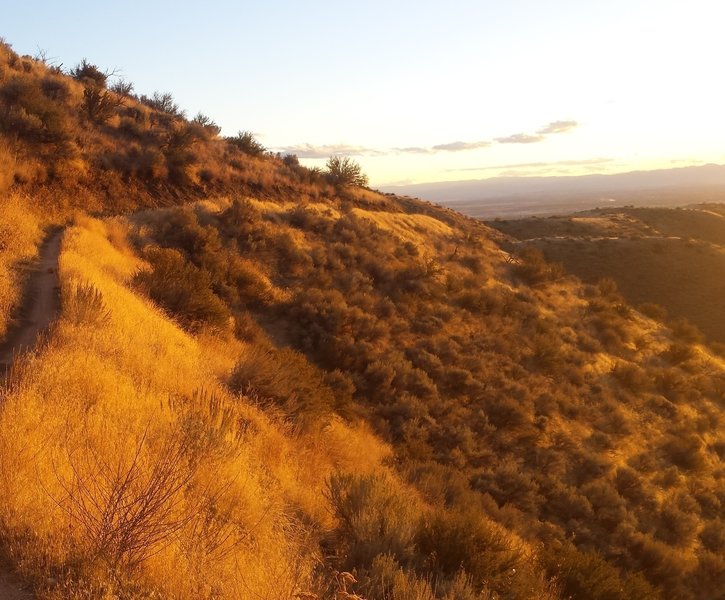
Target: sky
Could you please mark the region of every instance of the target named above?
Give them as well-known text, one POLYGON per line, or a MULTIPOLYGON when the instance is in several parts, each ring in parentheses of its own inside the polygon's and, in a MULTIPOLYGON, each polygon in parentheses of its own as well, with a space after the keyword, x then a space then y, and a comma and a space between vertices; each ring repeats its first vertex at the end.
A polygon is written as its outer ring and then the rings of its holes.
POLYGON ((725 5, 719 0, 476 0, 301 1, 152 0, 109 3, 94 1, 0 0, 0 35, 20 54, 44 55, 70 69, 83 58, 132 82, 136 93, 169 92, 190 117, 200 111, 217 121, 226 136, 248 129, 271 151, 297 154, 305 165, 322 166, 332 153, 352 156, 369 176, 372 186, 485 178, 506 175, 558 175, 617 172, 725 162, 725 78, 723 74, 725 5))

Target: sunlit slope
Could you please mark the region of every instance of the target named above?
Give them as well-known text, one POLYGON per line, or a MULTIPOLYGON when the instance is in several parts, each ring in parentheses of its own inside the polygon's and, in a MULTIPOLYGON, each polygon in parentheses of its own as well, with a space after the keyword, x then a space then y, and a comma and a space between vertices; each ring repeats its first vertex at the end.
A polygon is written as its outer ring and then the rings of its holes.
POLYGON ((92 589, 127 594, 142 590, 170 597, 290 598, 294 592, 312 589, 313 571, 319 560, 319 537, 332 528, 331 511, 322 492, 325 480, 335 472, 365 473, 378 468, 387 450, 370 435, 333 420, 302 435, 261 413, 242 397, 230 395, 217 381, 247 349, 232 339, 201 334, 192 338, 127 285, 143 264, 126 245, 123 223, 81 218, 65 232, 60 262, 63 314, 46 343, 17 365, 4 397, 0 428, 1 517, 10 553, 23 574, 34 579, 50 598, 82 597, 92 589))
MULTIPOLYGON (((168 264, 157 257, 166 256, 206 274, 206 286, 237 320, 236 334, 245 339, 268 334, 278 345, 298 348, 325 372, 340 372, 354 394, 338 411, 364 415, 395 448, 399 471, 445 516, 423 518, 423 531, 437 531, 434 542, 423 534, 411 553, 392 553, 398 564, 408 567, 407 576, 449 581, 460 565, 432 559, 459 547, 475 554, 490 545, 462 533, 473 514, 484 515, 540 549, 535 567, 561 582, 564 597, 653 598, 659 593, 642 581, 642 575, 667 598, 716 598, 724 568, 720 557, 721 505, 722 403, 725 381, 722 361, 706 348, 677 337, 663 325, 630 308, 612 285, 586 286, 531 253, 499 242, 500 236, 483 225, 429 205, 388 198, 373 204, 350 193, 345 201, 325 206, 223 199, 140 218, 137 240, 161 278, 168 264), (270 294, 259 282, 259 274, 283 293, 270 294), (609 573, 606 585, 592 575, 600 567, 609 573)), ((506 579, 492 566, 485 589, 523 599, 531 572, 506 579)), ((349 559, 348 567, 374 574, 381 564, 349 559)), ((485 572, 473 559, 463 565, 474 579, 485 572)), ((183 319, 188 309, 160 296, 183 319)))

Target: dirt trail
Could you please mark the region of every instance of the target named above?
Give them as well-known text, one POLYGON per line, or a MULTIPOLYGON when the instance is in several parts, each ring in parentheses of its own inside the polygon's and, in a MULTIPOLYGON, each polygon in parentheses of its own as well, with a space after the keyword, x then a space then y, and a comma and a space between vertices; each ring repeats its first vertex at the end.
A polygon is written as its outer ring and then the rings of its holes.
POLYGON ((6 338, 0 341, 0 378, 7 373, 15 356, 34 347, 38 334, 44 332, 57 315, 59 308, 59 300, 57 271, 62 233, 60 228, 50 234, 41 247, 39 259, 32 265, 27 279, 21 307, 14 316, 15 323, 11 325, 6 338))
MULTIPOLYGON (((15 316, 15 321, 4 340, 0 340, 0 381, 6 376, 16 356, 35 347, 38 335, 45 331, 58 314, 60 305, 59 301, 57 268, 62 234, 62 229, 57 229, 49 235, 40 250, 40 256, 29 269, 21 306, 15 316)), ((0 600, 34 600, 34 595, 24 590, 20 581, 13 573, 12 566, 4 556, 0 556, 0 600)))

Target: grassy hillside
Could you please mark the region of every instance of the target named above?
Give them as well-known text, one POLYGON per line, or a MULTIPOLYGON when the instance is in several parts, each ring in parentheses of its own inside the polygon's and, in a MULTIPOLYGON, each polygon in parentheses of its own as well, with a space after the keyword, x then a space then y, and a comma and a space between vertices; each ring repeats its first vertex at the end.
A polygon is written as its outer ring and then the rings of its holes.
POLYGON ((594 283, 603 277, 613 279, 630 305, 656 304, 665 310, 655 310, 654 314, 668 314, 672 321, 683 318, 695 325, 713 342, 725 343, 725 289, 720 275, 725 269, 725 219, 722 205, 712 204, 683 209, 651 209, 637 208, 601 210, 570 217, 492 221, 490 225, 526 244, 532 244, 542 250, 547 259, 563 264, 568 271, 588 283, 594 283))
MULTIPOLYGON (((725 362, 681 327, 674 330, 632 308, 611 283, 585 284, 494 229, 447 209, 346 184, 263 151, 248 136, 220 140, 208 123, 190 121, 128 95, 103 119, 88 106, 95 94, 117 94, 85 64, 65 75, 2 47, 6 63, 0 71, 0 133, 14 151, 0 197, 6 314, 20 296, 21 264, 35 255, 45 224, 66 223, 60 260, 61 316, 41 345, 18 361, 0 393, 0 549, 41 598, 199 598, 368 600, 619 599, 718 599, 725 584, 722 462, 725 362), (209 129, 179 156, 173 138, 198 126, 209 129), (124 170, 146 152, 157 157, 161 170, 124 170), (146 115, 139 133, 129 133, 130 108, 146 115), (71 90, 62 99, 44 91, 47 78, 71 90), (56 116, 71 135, 53 138, 56 116), (57 176, 72 161, 80 168, 57 176), (201 176, 208 167, 218 178, 201 176)), ((603 228, 641 228, 634 216, 620 224, 586 221, 593 237, 603 228)))

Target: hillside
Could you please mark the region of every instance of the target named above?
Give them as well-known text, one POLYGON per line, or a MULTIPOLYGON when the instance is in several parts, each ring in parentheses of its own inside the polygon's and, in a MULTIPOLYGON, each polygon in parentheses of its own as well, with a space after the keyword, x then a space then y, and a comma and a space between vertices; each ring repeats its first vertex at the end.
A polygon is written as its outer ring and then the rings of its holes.
POLYGON ((0 193, 1 322, 5 331, 22 299, 23 267, 33 260, 48 226, 63 225, 59 267, 61 315, 33 351, 18 357, 2 391, 0 422, 0 545, 6 561, 40 598, 231 598, 359 600, 626 599, 718 599, 725 584, 722 465, 725 362, 710 349, 632 308, 610 283, 585 284, 484 223, 418 200, 385 195, 298 166, 293 157, 272 156, 243 134, 236 142, 210 133, 186 148, 194 156, 179 179, 168 137, 196 127, 179 114, 157 125, 164 113, 130 96, 101 122, 88 111, 89 93, 108 90, 12 53, 7 46, 0 72, 0 133, 16 159, 5 163, 5 190, 0 193), (164 171, 127 171, 107 158, 149 151, 163 157, 164 171), (149 127, 137 136, 122 131, 129 107, 147 114, 149 127), (55 122, 48 114, 60 115, 70 137, 48 141, 44 132, 55 122), (70 95, 53 100, 42 89, 46 77, 68 87, 70 95), (82 169, 56 177, 66 146, 82 169), (51 113, 8 93, 7 87, 26 90, 51 113), (221 175, 210 182, 200 175, 206 167, 221 175), (22 175, 34 163, 38 177, 22 175))
POLYGON ((670 323, 682 318, 697 326, 710 341, 725 344, 725 306, 723 282, 717 274, 725 271, 725 204, 692 205, 686 209, 642 208, 603 209, 561 217, 491 221, 490 225, 516 239, 518 244, 533 245, 542 250, 547 259, 563 264, 567 271, 589 283, 595 283, 602 278, 611 278, 632 306, 648 305, 651 314, 662 319, 669 315, 670 323))

